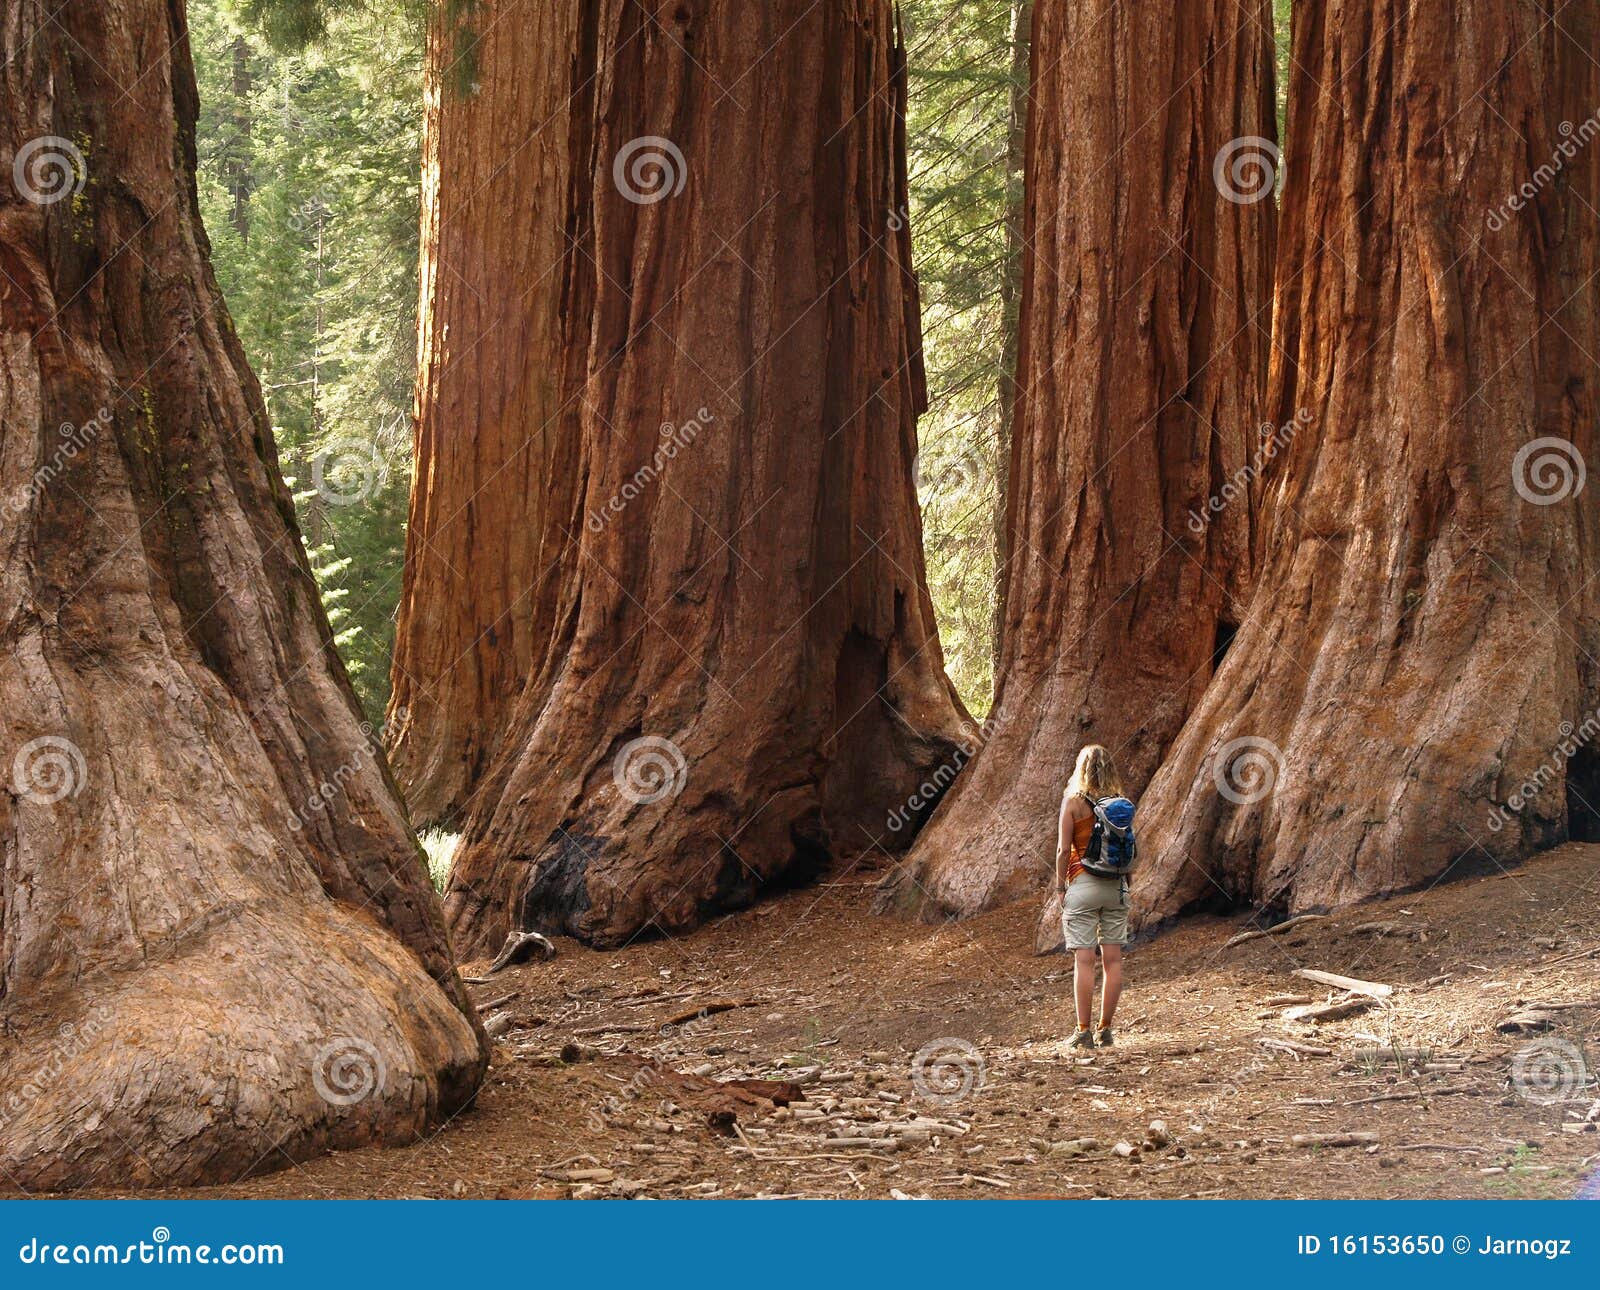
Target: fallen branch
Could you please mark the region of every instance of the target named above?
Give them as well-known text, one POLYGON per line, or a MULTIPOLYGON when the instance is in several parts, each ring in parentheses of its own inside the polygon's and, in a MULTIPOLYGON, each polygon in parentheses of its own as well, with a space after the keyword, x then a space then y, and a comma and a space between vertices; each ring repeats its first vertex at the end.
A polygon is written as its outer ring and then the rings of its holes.
POLYGON ((1479 1091, 1469 1087, 1449 1087, 1432 1089, 1402 1092, 1393 1092, 1365 1097, 1345 1102, 1343 1106, 1350 1107, 1388 1102, 1415 1100, 1432 1097, 1479 1091))
POLYGON ((556 956, 556 948, 548 938, 535 932, 523 931, 513 931, 508 936, 501 950, 488 970, 488 975, 492 975, 508 967, 525 961, 537 954, 542 959, 548 961, 556 956))
POLYGON ((1399 1046, 1391 1047, 1372 1046, 1355 1050, 1350 1056, 1354 1060, 1371 1063, 1376 1062, 1430 1060, 1435 1054, 1436 1050, 1432 1048, 1399 1046))
POLYGON ((1286 1052, 1294 1056, 1297 1061, 1307 1056, 1331 1056, 1333 1051, 1331 1048, 1267 1036, 1257 1038, 1257 1044, 1273 1050, 1286 1052))
POLYGON ((1327 915, 1315 913, 1302 915, 1287 919, 1269 928, 1251 929, 1240 933, 1226 941, 1223 948, 1229 948, 1261 938, 1281 934, 1309 922, 1324 919, 1327 915))
POLYGON ((1295 1134, 1290 1140, 1295 1147, 1322 1147, 1331 1148, 1375 1145, 1380 1141, 1377 1133, 1361 1132, 1326 1134, 1317 1133, 1295 1134))
POLYGON ((1361 1013, 1376 1005, 1376 1000, 1366 997, 1354 997, 1318 1005, 1307 1005, 1288 1008, 1283 1014, 1283 1021, 1305 1021, 1313 1023, 1340 1019, 1361 1013))
POLYGON ((475 1003, 475 1007, 480 1015, 486 1014, 514 1001, 517 995, 513 992, 502 995, 490 1000, 475 1003))
POLYGON ((1391 1149, 1398 1151, 1442 1151, 1481 1154, 1490 1154, 1484 1149, 1472 1146, 1448 1144, 1436 1144, 1424 1143, 1416 1144, 1397 1145, 1391 1149))
POLYGON ((764 1001, 757 999, 734 1000, 730 999, 717 999, 677 1013, 660 1024, 664 1027, 674 1026, 701 1019, 720 1013, 758 1004, 764 1001))
POLYGON ((1302 978, 1335 988, 1380 999, 1393 995, 1394 987, 1387 984, 1372 982, 1314 969, 1299 968, 1293 973, 1302 978))
POLYGON ((1565 954, 1529 969, 1530 973, 1537 974, 1561 966, 1584 959, 1593 957, 1600 953, 1600 944, 1581 950, 1565 954))

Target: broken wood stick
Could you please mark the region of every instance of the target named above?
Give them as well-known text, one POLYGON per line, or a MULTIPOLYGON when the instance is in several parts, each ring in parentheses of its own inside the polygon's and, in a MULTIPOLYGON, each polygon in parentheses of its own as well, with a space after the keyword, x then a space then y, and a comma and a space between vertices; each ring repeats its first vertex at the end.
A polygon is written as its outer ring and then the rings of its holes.
POLYGON ((1567 953, 1541 964, 1532 967, 1529 972, 1535 974, 1580 960, 1600 955, 1600 944, 1580 950, 1567 953))
POLYGON ((1311 913, 1287 919, 1269 928, 1255 928, 1239 933, 1226 941, 1223 948, 1229 948, 1261 938, 1281 934, 1309 922, 1324 919, 1327 915, 1311 913))
POLYGON ((475 1007, 480 1016, 493 1011, 515 1000, 515 992, 502 995, 490 1000, 475 1003, 475 1007))
POLYGON ((1380 1140, 1378 1134, 1369 1132, 1351 1132, 1347 1133, 1306 1133, 1293 1135, 1291 1139, 1292 1144, 1297 1147, 1320 1147, 1331 1148, 1376 1145, 1380 1140))
POLYGON ((1350 1107, 1388 1102, 1416 1100, 1460 1093, 1479 1091, 1469 1087, 1446 1087, 1402 1092, 1393 1092, 1369 1096, 1348 1101, 1342 1105, 1350 1107))
POLYGON ((539 933, 528 931, 514 931, 509 934, 500 951, 486 973, 491 976, 507 967, 523 962, 537 954, 542 959, 548 961, 556 956, 556 948, 550 940, 539 933))
POLYGON ((662 1027, 675 1026, 701 1019, 720 1013, 757 1004, 763 1001, 755 999, 734 1000, 730 999, 716 999, 675 1014, 661 1023, 662 1027))
POLYGON ((1393 994, 1394 987, 1387 984, 1368 981, 1314 969, 1300 968, 1295 970, 1294 975, 1321 984, 1378 999, 1387 998, 1393 994))
POLYGON ((1377 1000, 1367 997, 1357 996, 1324 1004, 1295 1006, 1284 1011, 1283 1016, 1284 1021, 1300 1021, 1317 1022, 1335 1020, 1358 1014, 1375 1006, 1377 1000))
POLYGON ((1306 1056, 1331 1056, 1333 1049, 1324 1046, 1309 1044, 1268 1036, 1262 1036, 1257 1039, 1258 1045, 1273 1050, 1286 1052, 1294 1056, 1297 1061, 1306 1056))
POLYGON ((1488 1154, 1485 1149, 1466 1145, 1431 1143, 1397 1145, 1390 1149, 1398 1151, 1436 1151, 1457 1152, 1479 1154, 1488 1154))

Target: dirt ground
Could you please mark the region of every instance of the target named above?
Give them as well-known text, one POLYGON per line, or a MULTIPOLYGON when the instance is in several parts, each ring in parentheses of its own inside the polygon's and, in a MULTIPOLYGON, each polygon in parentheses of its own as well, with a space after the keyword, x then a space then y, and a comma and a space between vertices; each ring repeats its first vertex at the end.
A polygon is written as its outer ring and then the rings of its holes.
POLYGON ((1068 962, 1030 954, 1037 908, 1028 902, 964 924, 910 925, 866 912, 878 876, 860 859, 818 887, 795 891, 684 936, 602 953, 563 941, 555 961, 512 968, 470 988, 498 1035, 492 1069, 476 1108, 412 1147, 331 1155, 231 1186, 172 1195, 257 1197, 985 1197, 1570 1197, 1600 1158, 1600 1100, 1586 1057, 1600 1012, 1600 933, 1594 914, 1600 846, 1570 844, 1508 874, 1465 879, 1227 947, 1244 920, 1198 919, 1132 949, 1117 1047, 1075 1056, 1063 1044, 1072 1027, 1068 962), (1393 986, 1393 994, 1373 1002, 1295 975, 1306 967, 1393 986), (1319 1021, 1284 1019, 1286 1009, 1346 1000, 1350 1015, 1319 1021), (1343 1145, 1295 1142, 1295 1135, 1375 1135, 1343 1145), (1519 1034, 1496 1027, 1539 1003, 1519 1034), (778 1081, 742 1090, 724 1080, 778 1081))

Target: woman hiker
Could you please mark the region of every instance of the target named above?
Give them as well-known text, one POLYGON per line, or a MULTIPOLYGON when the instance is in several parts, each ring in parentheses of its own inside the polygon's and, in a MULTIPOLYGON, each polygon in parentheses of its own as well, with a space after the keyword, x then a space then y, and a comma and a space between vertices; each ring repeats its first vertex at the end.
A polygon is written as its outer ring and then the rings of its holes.
POLYGON ((1081 750, 1061 804, 1055 865, 1057 889, 1062 893, 1063 923, 1066 947, 1074 956, 1074 988, 1077 1028, 1068 1048, 1110 1047, 1114 1041, 1112 1025, 1122 986, 1122 948, 1128 940, 1128 897, 1126 879, 1098 876, 1085 870, 1082 858, 1093 834, 1095 819, 1093 803, 1105 798, 1122 796, 1121 781, 1107 750, 1101 745, 1088 745, 1081 750), (1091 1031, 1095 952, 1098 945, 1102 959, 1104 978, 1098 1033, 1091 1031))

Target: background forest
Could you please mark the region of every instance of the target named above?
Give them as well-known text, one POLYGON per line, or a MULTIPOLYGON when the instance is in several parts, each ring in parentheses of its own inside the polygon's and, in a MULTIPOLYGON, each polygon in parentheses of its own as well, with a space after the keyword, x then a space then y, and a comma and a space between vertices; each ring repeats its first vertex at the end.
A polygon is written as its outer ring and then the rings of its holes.
MULTIPOLYGON (((266 32, 243 0, 194 0, 189 9, 201 101, 200 190, 216 272, 266 397, 286 474, 295 481, 301 521, 346 664, 373 726, 383 719, 401 578, 410 459, 417 292, 419 167, 423 32, 419 5, 387 0, 332 18, 324 35, 307 43, 291 32, 266 32)), ((999 501, 1004 489, 1019 283, 1028 16, 1024 0, 906 0, 904 14, 911 73, 909 134, 911 221, 921 283, 931 407, 921 422, 918 479, 930 583, 950 675, 972 713, 987 711, 992 683, 999 501)), ((1289 0, 1277 0, 1280 105, 1286 90, 1289 0)))

